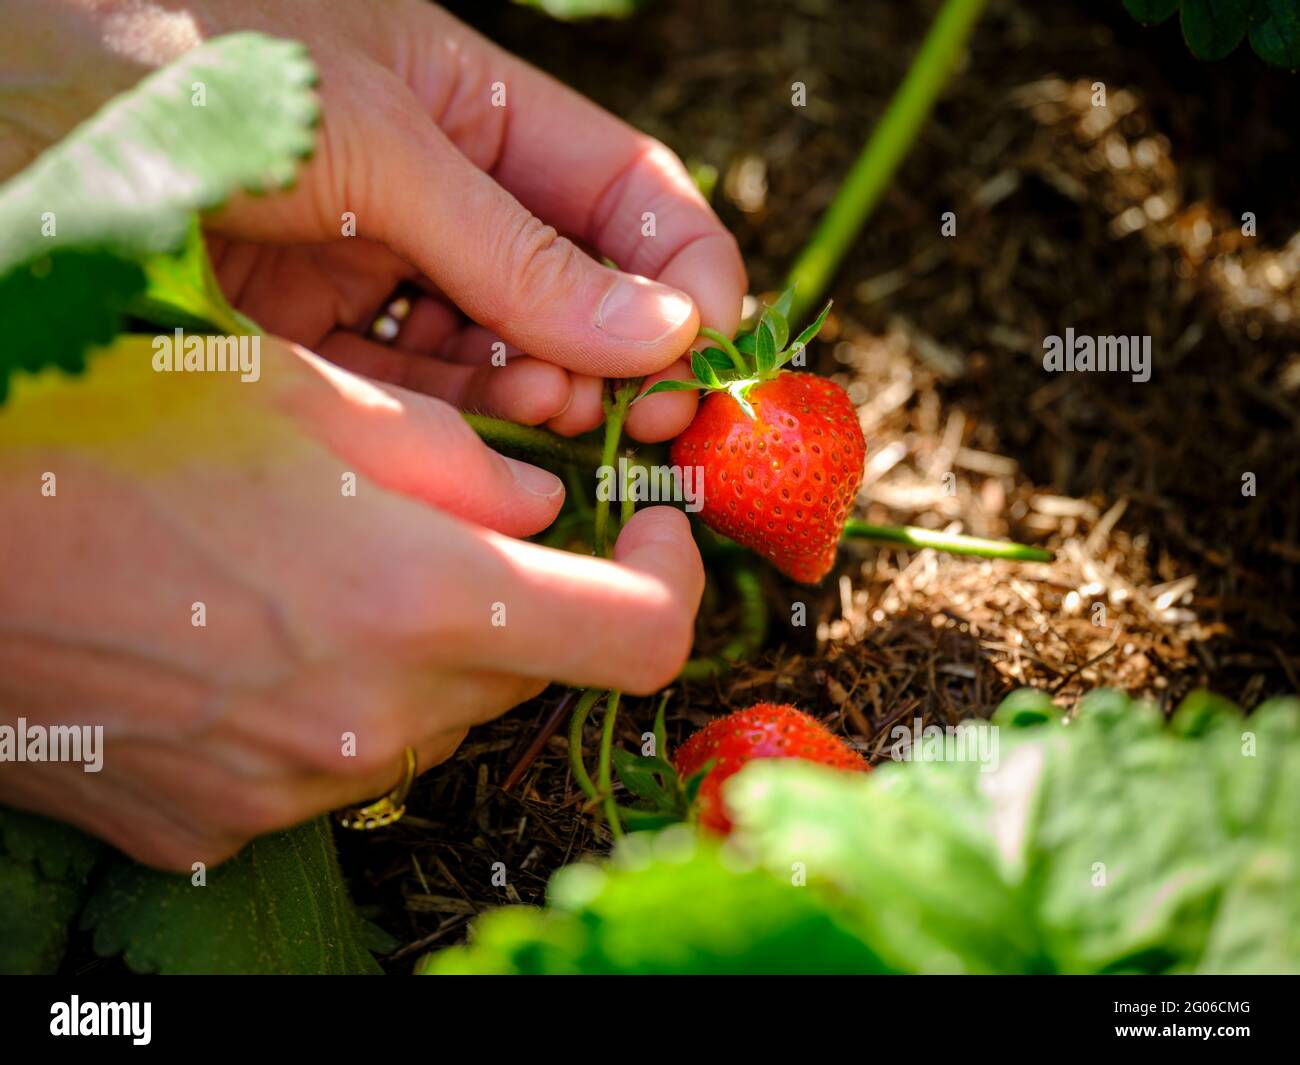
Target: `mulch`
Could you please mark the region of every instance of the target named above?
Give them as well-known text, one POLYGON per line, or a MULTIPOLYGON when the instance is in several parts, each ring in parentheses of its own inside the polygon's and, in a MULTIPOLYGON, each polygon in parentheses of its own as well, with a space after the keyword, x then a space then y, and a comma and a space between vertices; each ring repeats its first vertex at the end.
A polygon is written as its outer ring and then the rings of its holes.
MULTIPOLYGON (((1042 544, 1057 552, 1052 564, 1012 564, 861 545, 845 549, 837 572, 813 590, 765 576, 773 623, 763 653, 726 677, 670 693, 667 722, 676 740, 722 711, 763 699, 792 702, 819 716, 878 761, 895 721, 953 722, 987 714, 1016 686, 1044 687, 1065 707, 1096 686, 1114 686, 1171 708, 1187 691, 1206 686, 1250 708, 1271 695, 1300 690, 1300 235, 1293 120, 1300 109, 1300 80, 1267 69, 1247 50, 1213 66, 1189 58, 1174 26, 1144 31, 1114 5, 995 0, 976 34, 970 55, 838 276, 820 369, 845 383, 860 408, 870 451, 859 516, 1042 544), (1072 326, 1081 335, 1151 335, 1155 370, 1144 384, 1113 374, 1046 374, 1041 366, 1042 339, 1072 326), (957 235, 940 235, 942 212, 956 213, 957 235), (806 625, 793 625, 793 603, 806 604, 806 625), (1098 81, 1106 87, 1106 108, 1093 106, 1098 81)), ((755 293, 774 290, 902 75, 937 4, 650 0, 634 22, 562 26, 514 5, 459 6, 490 35, 670 144, 691 164, 717 168, 714 204, 741 241, 755 293), (807 83, 809 107, 790 107, 790 83, 807 83)), ((419 780, 410 815, 384 834, 341 841, 357 895, 403 945, 388 966, 402 973, 422 950, 463 940, 472 916, 506 902, 539 902, 551 871, 609 843, 570 779, 565 738, 553 736, 510 792, 501 787, 564 693, 559 689, 475 732, 453 760, 419 780), (495 862, 505 863, 507 886, 492 885, 495 862)), ((698 648, 717 648, 736 622, 722 583, 701 614, 698 648)), ((617 741, 634 750, 653 719, 654 699, 625 701, 617 741)))

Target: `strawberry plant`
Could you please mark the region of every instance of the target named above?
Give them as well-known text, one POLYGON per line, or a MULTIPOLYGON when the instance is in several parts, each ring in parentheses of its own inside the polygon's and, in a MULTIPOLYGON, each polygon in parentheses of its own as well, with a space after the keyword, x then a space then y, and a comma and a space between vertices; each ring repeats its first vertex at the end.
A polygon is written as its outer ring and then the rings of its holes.
POLYGON ((865 771, 869 768, 863 757, 814 718, 791 706, 761 703, 716 719, 689 737, 669 763, 665 743, 661 703, 655 725, 656 755, 634 756, 618 749, 612 753, 619 780, 627 791, 641 801, 635 807, 618 807, 619 816, 633 828, 659 828, 678 821, 692 820, 713 834, 728 835, 732 826, 721 796, 723 784, 748 763, 756 760, 792 758, 847 771, 865 771))
POLYGON ((1300 69, 1300 10, 1292 0, 1124 0, 1124 5, 1130 15, 1144 24, 1158 25, 1178 14, 1182 33, 1189 49, 1201 60, 1218 60, 1230 54, 1247 38, 1255 52, 1269 64, 1291 70, 1300 69))
POLYGON ((760 759, 740 770, 722 788, 736 828, 727 844, 682 825, 628 836, 607 861, 580 862, 554 874, 544 910, 514 906, 481 917, 472 944, 426 956, 421 973, 747 973, 762 972, 1171 973, 1300 972, 1300 724, 1300 699, 1273 699, 1246 718, 1228 701, 1198 692, 1185 699, 1167 724, 1158 708, 1104 689, 1091 693, 1065 719, 1045 694, 1024 690, 1007 699, 983 728, 1000 730, 1000 755, 995 766, 966 761, 886 763, 869 774, 838 772, 797 759, 760 759))

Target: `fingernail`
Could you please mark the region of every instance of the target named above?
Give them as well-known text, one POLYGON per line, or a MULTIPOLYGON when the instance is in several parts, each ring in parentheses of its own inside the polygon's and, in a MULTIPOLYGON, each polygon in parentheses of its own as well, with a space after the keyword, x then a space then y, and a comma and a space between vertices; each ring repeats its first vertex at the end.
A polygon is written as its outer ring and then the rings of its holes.
POLYGON ((648 344, 662 340, 680 327, 692 314, 693 304, 686 295, 665 286, 641 278, 624 277, 617 279, 607 292, 598 307, 595 325, 619 340, 648 344))
POLYGON ((530 494, 551 500, 564 492, 564 486, 561 480, 549 472, 533 465, 506 456, 502 456, 517 483, 522 489, 530 494))

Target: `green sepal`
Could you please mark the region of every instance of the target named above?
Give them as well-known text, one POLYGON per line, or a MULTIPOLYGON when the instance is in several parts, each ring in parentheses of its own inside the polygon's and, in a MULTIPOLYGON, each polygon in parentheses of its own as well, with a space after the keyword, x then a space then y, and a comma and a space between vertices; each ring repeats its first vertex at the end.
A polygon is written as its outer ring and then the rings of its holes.
POLYGON ((649 388, 633 400, 633 405, 651 395, 661 393, 683 391, 694 391, 706 388, 703 383, 695 381, 665 380, 657 383, 649 388))
POLYGON ((767 377, 774 373, 777 367, 777 358, 778 344, 766 315, 760 322, 756 332, 756 365, 759 377, 767 377))
POLYGON ((691 364, 692 372, 696 379, 709 388, 715 389, 720 387, 721 383, 712 363, 700 352, 694 350, 691 354, 691 364))
POLYGON ((806 349, 809 342, 818 334, 825 323, 832 306, 832 301, 828 301, 815 320, 800 333, 786 351, 781 353, 778 365, 783 366, 787 364, 798 351, 806 349))
POLYGON ((721 378, 729 374, 735 374, 736 370, 730 358, 725 351, 716 347, 710 347, 705 349, 700 353, 718 375, 721 378))

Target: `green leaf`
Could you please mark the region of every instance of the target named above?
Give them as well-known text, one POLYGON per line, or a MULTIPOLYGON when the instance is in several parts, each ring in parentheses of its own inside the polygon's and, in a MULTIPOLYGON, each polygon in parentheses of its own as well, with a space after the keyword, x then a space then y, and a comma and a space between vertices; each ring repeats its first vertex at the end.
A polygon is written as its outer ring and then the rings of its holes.
POLYGON ((696 391, 705 387, 702 383, 695 381, 663 380, 647 389, 633 400, 633 405, 651 395, 667 392, 684 391, 696 391))
MULTIPOLYGON (((46 365, 80 368, 87 348, 105 343, 117 332, 129 307, 139 298, 181 291, 176 282, 185 270, 154 260, 184 252, 194 212, 215 208, 241 190, 262 191, 287 186, 312 146, 318 106, 311 88, 316 73, 302 45, 253 34, 239 34, 213 40, 153 74, 114 100, 0 188, 0 317, 6 322, 6 344, 0 352, 0 387, 16 369, 32 371, 46 365), (197 84, 207 93, 202 106, 195 105, 197 84)), ((224 307, 190 294, 176 306, 219 324, 224 307)))
MULTIPOLYGON (((792 310, 797 285, 790 285, 780 295, 774 303, 769 308, 787 322, 792 310)), ((780 346, 785 346, 783 340, 780 346)), ((788 329, 786 335, 788 340, 788 329)))
MULTIPOLYGON (((1149 973, 1300 972, 1300 700, 1274 700, 1247 717, 1205 695, 1188 698, 1175 714, 1183 728, 1166 728, 1159 708, 1108 690, 1087 696, 1067 724, 975 725, 965 755, 884 765, 867 774, 840 773, 792 759, 754 761, 726 783, 723 793, 738 832, 723 849, 678 827, 627 838, 607 864, 571 866, 553 878, 547 911, 501 910, 479 921, 473 945, 424 959, 420 972, 635 972, 826 971, 1149 973)), ((994 720, 1018 720, 1037 706, 1022 692, 994 720)))
POLYGON ((0 348, 0 404, 7 398, 10 375, 20 370, 33 374, 46 366, 55 366, 71 375, 84 371, 88 348, 109 345, 117 334, 123 318, 145 283, 144 271, 136 263, 99 250, 60 249, 47 256, 19 266, 0 277, 0 318, 4 323, 6 341, 0 348))
POLYGON ((764 311, 760 320, 760 328, 766 326, 771 332, 777 352, 783 350, 789 338, 789 324, 784 315, 774 306, 768 306, 764 311))
POLYGON ((1300 8, 1294 0, 1254 0, 1249 33, 1251 45, 1259 56, 1272 65, 1293 71, 1300 69, 1300 8))
POLYGON ((103 844, 66 825, 20 811, 0 807, 0 975, 55 973, 64 955, 69 932, 87 895, 91 871, 105 848, 103 844))
POLYGON ((701 353, 720 378, 728 374, 732 374, 736 372, 732 361, 725 351, 716 347, 705 348, 701 353))
POLYGON ((1023 688, 1013 692, 1005 698, 991 717, 991 722, 997 726, 1011 728, 1023 728, 1060 720, 1062 715, 1060 708, 1056 707, 1047 693, 1030 688, 1023 688))
POLYGON ((1124 0, 1124 6, 1132 17, 1145 24, 1152 25, 1163 22, 1177 11, 1182 0, 1124 0))
POLYGON ((1240 43, 1247 31, 1250 0, 1182 0, 1181 21, 1184 38, 1193 54, 1204 60, 1218 60, 1230 54, 1240 43))
POLYGON ((754 332, 747 332, 736 337, 734 342, 736 347, 742 354, 752 356, 756 355, 756 338, 754 332))
POLYGON ((719 388, 721 383, 714 368, 706 357, 700 351, 691 351, 691 363, 692 371, 697 381, 709 388, 719 388))
POLYGON ((804 762, 783 766, 772 761, 752 763, 728 781, 723 791, 730 812, 768 868, 776 874, 800 861, 810 877, 839 885, 863 938, 892 968, 909 972, 1038 972, 1047 969, 1025 897, 1005 877, 996 843, 986 829, 989 813, 981 796, 979 774, 953 763, 891 764, 867 774, 843 774, 804 762))
POLYGON ((659 758, 635 755, 616 747, 612 752, 614 767, 620 781, 631 794, 652 804, 659 810, 673 810, 677 805, 675 790, 676 775, 671 765, 659 758))
POLYGON ((162 873, 120 858, 111 867, 83 913, 82 926, 94 931, 94 947, 102 955, 124 954, 127 964, 137 972, 235 974, 330 974, 379 972, 379 967, 364 945, 369 937, 344 885, 328 820, 322 817, 296 828, 252 841, 235 857, 208 871, 206 886, 194 886, 190 876, 162 873))
POLYGON ((426 956, 417 967, 417 974, 516 973, 669 974, 859 973, 883 971, 882 963, 851 931, 826 893, 751 868, 742 872, 722 861, 716 844, 694 838, 691 829, 679 825, 652 836, 640 834, 626 838, 613 861, 603 866, 582 863, 557 872, 547 892, 551 907, 545 912, 521 908, 499 910, 476 923, 473 945, 426 956))
POLYGON ((710 759, 683 783, 683 790, 687 806, 689 807, 694 804, 704 780, 715 764, 715 759, 710 759))
POLYGON ((756 364, 758 375, 764 377, 771 375, 776 368, 777 363, 776 358, 778 348, 770 324, 765 316, 759 324, 756 334, 756 364))
POLYGON ((516 3, 541 10, 551 17, 563 21, 574 21, 595 18, 625 18, 635 13, 641 0, 515 0, 516 3))
POLYGON ((144 262, 146 289, 135 301, 131 309, 135 316, 160 325, 194 331, 216 328, 228 333, 258 332, 257 327, 229 305, 212 268, 197 215, 192 215, 184 244, 177 254, 149 256, 144 262))
POLYGON ((661 697, 655 715, 653 727, 653 734, 655 741, 655 750, 657 755, 666 761, 670 758, 665 723, 666 707, 669 696, 666 692, 661 697))
POLYGON ((800 351, 804 350, 811 341, 820 331, 824 325, 833 303, 829 300, 815 320, 798 335, 790 346, 783 354, 780 364, 785 365, 800 351))

